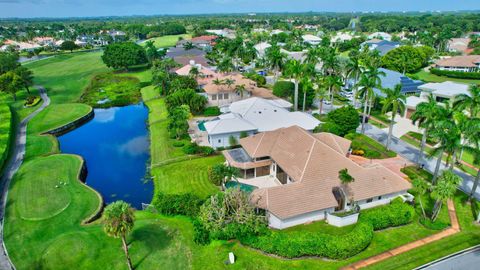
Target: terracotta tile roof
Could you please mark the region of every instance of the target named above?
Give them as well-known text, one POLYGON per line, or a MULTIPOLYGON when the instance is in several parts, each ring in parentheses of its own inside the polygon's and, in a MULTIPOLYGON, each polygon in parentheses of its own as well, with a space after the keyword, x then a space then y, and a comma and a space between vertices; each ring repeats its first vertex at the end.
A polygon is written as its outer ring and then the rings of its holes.
POLYGON ((252 194, 251 200, 261 208, 266 209, 280 218, 287 218, 310 212, 338 206, 338 204, 332 192, 333 188, 341 185, 338 174, 341 169, 347 168, 349 172, 356 180, 349 185, 355 201, 362 200, 375 197, 407 190, 411 187, 410 183, 396 174, 381 165, 372 166, 368 168, 361 167, 346 156, 348 140, 332 134, 311 134, 297 126, 262 133, 239 140, 247 153, 252 157, 270 156, 292 179, 294 183, 285 185, 255 190, 252 194))
POLYGON ((446 58, 438 61, 436 63, 437 66, 446 67, 477 67, 480 62, 480 55, 467 55, 465 56, 455 56, 450 58, 446 58))

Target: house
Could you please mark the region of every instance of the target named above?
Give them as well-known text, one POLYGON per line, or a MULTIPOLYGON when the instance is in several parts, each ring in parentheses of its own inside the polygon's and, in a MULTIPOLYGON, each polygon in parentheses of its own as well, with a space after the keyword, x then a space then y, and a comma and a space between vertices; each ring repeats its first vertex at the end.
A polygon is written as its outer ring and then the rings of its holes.
POLYGON ((260 132, 275 130, 281 128, 297 125, 307 130, 312 130, 320 123, 317 119, 310 115, 302 112, 291 112, 287 109, 291 108, 292 104, 286 101, 279 99, 266 99, 257 97, 254 97, 235 102, 230 105, 226 113, 213 120, 204 123, 208 136, 208 140, 211 146, 215 148, 222 147, 226 147, 230 146, 230 136, 238 140, 244 132, 250 135, 260 132))
POLYGON ((316 46, 320 44, 322 40, 321 38, 310 34, 305 34, 307 35, 303 35, 302 38, 304 42, 313 46, 316 46))
POLYGON ((39 44, 35 43, 22 42, 18 42, 13 40, 9 40, 9 39, 3 42, 5 46, 2 46, 2 51, 6 51, 10 46, 20 51, 32 51, 34 50, 43 47, 39 44))
POLYGON ((257 54, 260 58, 265 56, 265 53, 267 49, 271 47, 271 45, 269 43, 265 42, 261 42, 261 43, 254 45, 254 47, 257 52, 257 54))
POLYGON ((416 110, 416 106, 422 102, 426 102, 428 100, 428 96, 431 94, 437 102, 441 103, 448 102, 452 102, 457 95, 462 94, 470 95, 468 90, 470 86, 466 84, 459 83, 448 81, 440 83, 430 83, 424 84, 418 87, 421 91, 420 96, 411 96, 407 97, 406 104, 407 110, 406 117, 410 118, 411 114, 416 110))
POLYGON ((206 79, 204 83, 199 85, 203 91, 208 100, 208 105, 221 107, 230 105, 233 102, 254 96, 266 98, 274 98, 275 96, 268 89, 257 87, 256 82, 244 77, 240 74, 232 74, 228 75, 218 74, 216 76, 206 79), (243 91, 239 91, 238 87, 244 87, 243 91), (231 81, 230 85, 226 82, 231 81))
POLYGON ((379 39, 389 41, 391 41, 392 37, 392 35, 384 32, 377 32, 370 34, 368 37, 368 39, 379 39))
POLYGON ((306 57, 307 50, 301 51, 288 51, 282 48, 279 50, 286 55, 288 60, 296 60, 302 62, 306 57))
POLYGON ((240 183, 258 187, 250 194, 250 201, 258 208, 265 209, 268 220, 269 226, 278 229, 282 229, 301 224, 325 219, 327 214, 352 208, 355 204, 364 209, 389 203, 393 199, 400 195, 406 194, 411 185, 408 181, 379 164, 371 164, 367 167, 363 167, 348 158, 351 141, 329 133, 322 133, 312 134, 297 125, 259 133, 239 140, 241 147, 223 152, 228 164, 239 169, 241 177, 237 177, 240 183), (355 180, 346 187, 342 185, 339 176, 339 170, 347 169, 349 173, 355 180))
POLYGON ((236 36, 236 32, 233 30, 225 28, 226 29, 214 29, 206 30, 207 33, 210 33, 215 35, 220 36, 231 39, 234 39, 236 36))
POLYGON ((435 64, 435 68, 442 70, 454 71, 467 72, 475 72, 479 71, 480 63, 480 55, 465 55, 461 56, 456 56, 439 60, 435 64))
POLYGON ((447 44, 447 49, 451 52, 457 52, 465 54, 467 52, 469 43, 470 43, 471 39, 469 38, 453 38, 449 40, 447 44))
POLYGON ((401 46, 402 45, 398 42, 394 42, 385 40, 377 39, 373 39, 365 42, 361 44, 361 46, 362 50, 367 45, 370 51, 376 50, 379 51, 380 55, 382 56, 386 54, 390 51, 401 46))
POLYGON ((284 33, 284 31, 279 29, 275 29, 273 30, 272 30, 270 34, 271 36, 281 34, 279 33, 284 33))
POLYGON ((51 46, 55 44, 55 39, 52 37, 36 37, 32 39, 34 40, 33 41, 38 44, 42 46, 51 46))
POLYGON ((348 33, 344 32, 338 32, 335 36, 331 38, 331 42, 334 43, 339 43, 343 42, 348 41, 354 38, 354 36, 348 33))
POLYGON ((200 48, 208 48, 213 46, 216 44, 215 41, 218 37, 219 36, 211 35, 202 35, 204 36, 195 37, 191 39, 187 40, 182 40, 178 41, 176 46, 179 47, 184 47, 185 45, 186 44, 190 42, 193 45, 200 48))
POLYGON ((208 61, 206 57, 206 53, 204 50, 195 48, 188 50, 186 50, 182 47, 175 47, 167 49, 166 57, 172 58, 176 62, 183 66, 190 64, 192 60, 195 64, 199 64, 205 67, 208 67, 209 65, 208 61))
POLYGON ((213 78, 220 76, 219 74, 212 70, 200 64, 195 63, 195 61, 191 59, 190 63, 174 71, 178 75, 185 76, 189 76, 191 75, 190 71, 195 67, 198 71, 198 75, 196 77, 197 82, 199 85, 203 85, 207 83, 213 78))

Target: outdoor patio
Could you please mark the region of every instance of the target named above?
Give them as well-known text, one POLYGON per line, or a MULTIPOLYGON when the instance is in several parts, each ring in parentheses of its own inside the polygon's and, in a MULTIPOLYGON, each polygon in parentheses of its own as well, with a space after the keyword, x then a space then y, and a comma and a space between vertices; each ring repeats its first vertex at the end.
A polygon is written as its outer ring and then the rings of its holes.
POLYGON ((246 184, 260 188, 266 188, 278 186, 282 185, 274 176, 268 175, 269 176, 264 176, 251 179, 247 179, 237 178, 238 182, 245 184, 246 184))
POLYGON ((189 128, 188 132, 191 139, 191 141, 196 143, 200 146, 211 146, 208 140, 208 134, 205 130, 200 130, 199 125, 200 121, 208 121, 216 117, 197 117, 190 119, 188 122, 189 128))

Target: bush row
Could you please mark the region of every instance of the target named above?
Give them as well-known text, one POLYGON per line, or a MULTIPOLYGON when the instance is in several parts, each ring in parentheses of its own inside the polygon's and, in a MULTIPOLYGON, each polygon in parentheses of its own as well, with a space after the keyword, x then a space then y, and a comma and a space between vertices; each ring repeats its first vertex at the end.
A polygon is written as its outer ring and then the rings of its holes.
POLYGON ((480 72, 467 72, 453 71, 443 70, 432 68, 431 70, 430 68, 430 73, 434 74, 434 75, 450 77, 450 78, 469 79, 480 79, 480 72))
POLYGON ((271 232, 270 234, 258 237, 252 237, 242 240, 243 243, 271 254, 275 254, 283 257, 292 258, 304 256, 318 256, 333 259, 344 259, 352 256, 364 250, 370 243, 373 237, 373 226, 369 223, 360 223, 350 232, 343 235, 332 235, 315 232, 296 231, 291 233, 285 233, 280 231, 276 232, 271 232))
POLYGON ((414 216, 415 212, 413 207, 407 204, 402 202, 401 198, 396 198, 391 204, 377 207, 370 209, 365 210, 361 212, 360 219, 361 222, 367 222, 372 225, 374 230, 379 230, 384 229, 390 227, 394 227, 407 224, 413 221, 414 216))
POLYGON ((341 235, 332 235, 319 232, 315 232, 295 231, 291 232, 279 231, 274 231, 262 236, 256 237, 250 237, 240 240, 245 244, 271 254, 289 258, 293 258, 305 256, 318 256, 333 259, 344 259, 355 255, 367 248, 372 240, 374 231, 390 227, 404 225, 412 222, 415 213, 413 207, 402 202, 401 199, 396 199, 391 204, 370 209, 361 212, 359 221, 354 229, 348 233, 341 235))
POLYGON ((204 201, 196 195, 188 193, 182 194, 172 194, 156 193, 153 198, 152 203, 156 210, 160 213, 166 215, 183 215, 191 217, 195 217, 198 213, 200 208, 204 201))
POLYGON ((9 151, 9 147, 12 136, 13 130, 13 120, 10 108, 7 104, 0 104, 0 170, 1 170, 7 158, 9 151))
POLYGON ((189 155, 200 154, 208 156, 209 155, 211 155, 216 152, 215 151, 212 147, 204 146, 200 146, 195 143, 191 143, 184 145, 182 149, 185 154, 189 155))

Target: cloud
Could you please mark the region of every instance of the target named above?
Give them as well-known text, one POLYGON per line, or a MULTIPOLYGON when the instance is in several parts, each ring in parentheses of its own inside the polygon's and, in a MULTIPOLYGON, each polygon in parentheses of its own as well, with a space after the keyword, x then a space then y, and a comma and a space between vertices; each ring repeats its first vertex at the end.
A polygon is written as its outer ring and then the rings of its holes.
POLYGON ((115 120, 115 115, 119 108, 113 107, 114 108, 104 109, 96 109, 95 112, 95 116, 94 121, 102 123, 107 123, 112 121, 115 120))
POLYGON ((137 156, 145 154, 148 154, 149 146, 148 139, 146 135, 142 136, 136 137, 123 144, 118 148, 120 153, 125 153, 131 156, 137 156))

